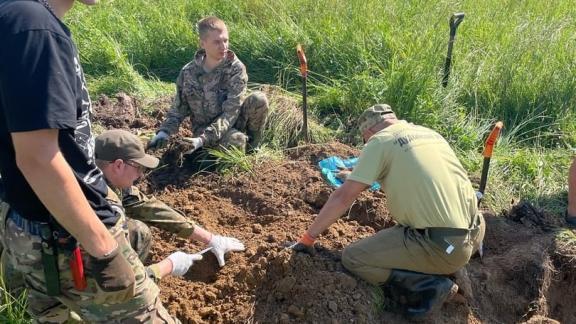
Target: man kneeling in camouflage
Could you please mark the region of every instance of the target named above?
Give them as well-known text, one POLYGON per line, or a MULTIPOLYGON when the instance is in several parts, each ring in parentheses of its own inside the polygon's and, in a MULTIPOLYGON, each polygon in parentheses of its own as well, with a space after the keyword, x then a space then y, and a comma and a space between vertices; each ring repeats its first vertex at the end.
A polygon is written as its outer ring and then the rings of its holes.
POLYGON ((181 123, 186 117, 190 117, 193 138, 187 138, 189 150, 184 154, 190 154, 202 147, 234 146, 243 151, 247 148, 252 150, 258 147, 260 143, 264 126, 268 113, 268 102, 266 96, 260 92, 254 92, 244 100, 248 79, 245 66, 228 47, 228 31, 224 22, 217 17, 208 17, 201 20, 198 24, 198 30, 201 49, 196 52, 194 60, 183 67, 176 81, 177 92, 173 104, 159 130, 147 146, 152 149, 157 149, 166 146, 170 135, 176 133, 181 123))
POLYGON ((225 266, 224 254, 228 252, 244 250, 244 245, 237 239, 213 234, 198 226, 191 220, 175 211, 162 202, 153 197, 148 198, 133 185, 136 180, 142 176, 145 170, 157 167, 159 162, 158 158, 145 154, 143 144, 138 137, 124 130, 109 130, 95 138, 95 148, 96 164, 103 172, 109 186, 114 189, 109 190, 107 200, 114 206, 120 206, 124 208, 128 217, 128 224, 131 244, 143 261, 147 257, 152 241, 152 236, 148 227, 143 222, 176 234, 181 237, 188 238, 207 244, 212 248, 211 252, 216 256, 220 266, 225 266))

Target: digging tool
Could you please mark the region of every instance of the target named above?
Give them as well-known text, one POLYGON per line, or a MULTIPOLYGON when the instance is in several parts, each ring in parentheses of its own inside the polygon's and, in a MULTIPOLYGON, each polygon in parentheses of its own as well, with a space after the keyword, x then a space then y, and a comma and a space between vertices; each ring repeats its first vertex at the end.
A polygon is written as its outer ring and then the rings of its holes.
POLYGON ((478 207, 484 195, 487 182, 489 166, 491 157, 493 152, 493 149, 501 131, 503 124, 500 120, 495 125, 491 132, 486 140, 485 145, 483 152, 483 165, 481 175, 479 190, 477 194, 478 200, 478 207))
POLYGON ((196 254, 202 255, 209 251, 213 249, 213 247, 209 247, 205 249, 204 249, 197 253, 196 254))
POLYGON ((308 72, 307 65, 307 60, 303 49, 301 45, 297 43, 297 54, 299 59, 300 65, 300 71, 302 79, 302 85, 303 107, 303 125, 302 134, 304 138, 305 142, 308 142, 309 137, 308 136, 308 132, 307 109, 307 76, 308 72))
MULTIPOLYGON (((485 145, 483 152, 484 159, 483 160, 483 165, 481 173, 481 178, 479 187, 479 191, 477 193, 477 203, 479 207, 484 194, 487 182, 488 173, 490 162, 491 157, 493 152, 493 149, 501 131, 503 124, 500 120, 495 125, 491 132, 486 140, 485 145)), ((481 260, 483 257, 483 242, 480 242, 480 247, 479 245, 478 252, 481 260)))
POLYGON ((457 29, 459 25, 463 20, 466 14, 463 13, 454 13, 450 19, 449 24, 450 30, 448 46, 447 54, 445 62, 444 71, 442 82, 443 87, 446 87, 448 83, 450 72, 452 57, 452 51, 456 33, 457 29))

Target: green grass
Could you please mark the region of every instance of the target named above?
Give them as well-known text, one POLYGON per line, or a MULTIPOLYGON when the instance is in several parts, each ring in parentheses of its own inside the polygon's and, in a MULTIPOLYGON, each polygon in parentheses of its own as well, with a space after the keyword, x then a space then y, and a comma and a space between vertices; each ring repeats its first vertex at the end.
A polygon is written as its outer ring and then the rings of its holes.
POLYGON ((257 167, 263 164, 281 160, 283 157, 280 151, 263 146, 257 149, 252 154, 247 154, 236 147, 232 146, 228 148, 208 149, 209 157, 205 158, 205 162, 214 163, 217 171, 227 176, 233 176, 242 173, 253 173, 257 167))
POLYGON ((511 201, 526 198, 555 211, 563 209, 566 186, 566 169, 572 154, 569 148, 576 147, 575 57, 576 11, 569 1, 472 1, 386 1, 292 0, 280 1, 248 0, 232 2, 221 0, 206 1, 108 0, 95 7, 77 6, 66 18, 74 33, 93 96, 124 91, 145 99, 151 99, 172 94, 179 69, 191 59, 198 45, 195 23, 205 15, 217 15, 226 21, 230 30, 231 47, 246 65, 252 84, 273 84, 275 95, 271 96, 271 113, 264 140, 272 148, 277 149, 300 142, 300 79, 295 51, 296 43, 303 44, 308 58, 310 73, 308 80, 312 141, 321 143, 333 139, 342 139, 356 146, 360 140, 355 131, 355 117, 368 106, 382 101, 391 104, 400 117, 439 130, 455 148, 467 169, 474 175, 480 174, 482 143, 495 120, 502 120, 505 125, 502 140, 494 155, 485 204, 497 210, 507 208, 511 201), (448 37, 448 19, 453 12, 466 12, 466 17, 458 29, 454 50, 451 78, 447 89, 440 85, 448 37))
POLYGON ((576 232, 568 229, 557 229, 555 237, 555 244, 559 250, 557 253, 568 259, 569 265, 576 265, 576 232))
POLYGON ((9 293, 4 282, 3 276, 0 276, 0 322, 5 323, 12 323, 16 324, 23 323, 30 323, 31 321, 29 317, 26 312, 27 304, 27 295, 26 290, 17 296, 15 296, 9 293))
MULTIPOLYGON (((493 157, 484 204, 497 211, 508 208, 512 202, 526 199, 560 216, 566 204, 567 171, 576 143, 576 60, 576 8, 571 1, 463 0, 392 1, 369 0, 287 0, 281 1, 247 0, 234 1, 218 0, 170 0, 102 0, 100 5, 91 8, 77 4, 66 18, 77 42, 92 96, 123 91, 149 102, 174 93, 174 81, 180 68, 190 60, 198 45, 194 23, 206 15, 217 15, 226 21, 230 30, 231 47, 246 65, 252 83, 273 85, 270 116, 264 136, 268 147, 252 156, 232 151, 212 152, 223 173, 250 172, 256 164, 266 160, 266 153, 277 158, 280 148, 300 142, 300 79, 295 51, 296 43, 303 44, 308 58, 310 73, 308 80, 311 140, 318 143, 338 138, 356 146, 360 140, 355 131, 355 119, 364 108, 376 103, 390 103, 400 117, 436 129, 448 139, 471 174, 479 176, 482 163, 481 153, 485 137, 496 120, 503 120, 505 127, 493 157), (466 12, 466 18, 460 26, 455 43, 451 78, 447 89, 440 85, 448 37, 448 19, 453 12, 466 12)), ((0 310, 0 315, 17 321, 22 308, 20 301, 7 299, 0 310)))
MULTIPOLYGON (((517 203, 521 200, 528 200, 536 206, 544 209, 561 217, 566 207, 567 199, 566 193, 568 168, 571 160, 568 154, 562 150, 547 150, 540 148, 525 148, 509 146, 502 143, 501 147, 497 148, 492 158, 484 201, 484 205, 498 212, 509 209, 511 205, 517 203)), ((475 170, 479 174, 483 157, 479 156, 472 161, 472 165, 467 170, 475 170)), ((469 159, 466 163, 471 163, 469 159)))
POLYGON ((569 1, 458 1, 425 1, 421 2, 387 1, 290 0, 273 2, 258 0, 231 2, 221 0, 188 2, 183 0, 163 1, 128 0, 124 1, 104 1, 95 8, 77 7, 68 18, 78 41, 84 65, 95 91, 114 92, 120 90, 139 93, 168 93, 170 89, 158 85, 157 80, 172 82, 183 65, 191 59, 198 43, 194 25, 199 18, 213 13, 229 22, 232 47, 247 66, 252 82, 277 84, 293 92, 299 91, 299 78, 296 66, 295 44, 299 42, 305 46, 311 72, 310 93, 314 100, 313 110, 319 115, 356 116, 362 109, 376 102, 388 102, 404 117, 434 127, 441 127, 445 122, 436 116, 441 111, 455 112, 463 117, 473 113, 487 119, 501 119, 511 128, 524 124, 526 138, 537 137, 547 146, 576 145, 572 121, 574 117, 575 58, 576 11, 569 1), (448 34, 448 17, 458 10, 468 14, 459 28, 455 45, 452 78, 447 89, 439 87, 448 34), (526 124, 528 116, 538 116, 526 124))
MULTIPOLYGON (((268 144, 271 148, 281 149, 286 147, 293 146, 300 142, 305 141, 302 133, 303 125, 303 115, 301 106, 301 99, 290 93, 278 87, 272 87, 268 86, 263 89, 266 92, 269 99, 270 110, 263 136, 263 142, 268 144)), ((337 129, 332 129, 322 126, 312 114, 308 119, 308 134, 309 142, 314 143, 323 143, 333 140, 342 135, 337 129)))

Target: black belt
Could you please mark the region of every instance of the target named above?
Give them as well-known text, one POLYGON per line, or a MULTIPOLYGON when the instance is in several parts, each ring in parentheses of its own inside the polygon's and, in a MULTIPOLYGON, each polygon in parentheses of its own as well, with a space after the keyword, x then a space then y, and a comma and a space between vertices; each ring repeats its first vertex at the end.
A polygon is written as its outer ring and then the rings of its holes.
POLYGON ((6 217, 6 219, 10 219, 14 222, 16 226, 33 235, 40 236, 42 232, 42 228, 48 224, 45 222, 32 221, 24 218, 19 214, 12 208, 11 208, 6 217))
POLYGON ((68 249, 72 247, 76 242, 71 235, 64 230, 55 230, 50 226, 48 222, 45 222, 29 220, 23 217, 17 212, 11 208, 6 216, 6 220, 11 219, 15 224, 15 225, 31 235, 42 236, 44 230, 45 235, 46 228, 50 228, 50 231, 55 238, 57 238, 57 242, 61 248, 68 249))
POLYGON ((70 236, 67 238, 60 238, 61 233, 54 230, 52 226, 47 222, 32 221, 24 218, 13 209, 10 209, 6 218, 12 220, 17 227, 30 234, 35 236, 39 236, 41 240, 40 250, 46 288, 46 294, 49 296, 56 296, 60 295, 60 280, 58 260, 58 250, 62 248, 70 250, 73 245, 76 245, 76 241, 70 236))
POLYGON ((431 241, 442 247, 447 254, 451 254, 455 248, 454 244, 446 239, 448 237, 460 236, 473 235, 479 231, 481 222, 480 220, 481 216, 480 214, 476 214, 473 218, 470 226, 468 229, 436 227, 432 227, 423 229, 417 229, 418 232, 423 235, 428 235, 431 241))

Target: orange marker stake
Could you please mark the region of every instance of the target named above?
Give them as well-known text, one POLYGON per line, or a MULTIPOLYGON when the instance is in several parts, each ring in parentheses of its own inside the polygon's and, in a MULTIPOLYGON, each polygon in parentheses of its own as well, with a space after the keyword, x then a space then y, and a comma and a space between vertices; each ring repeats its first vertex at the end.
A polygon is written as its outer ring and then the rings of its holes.
POLYGON ((483 154, 484 159, 483 160, 483 164, 480 183, 479 189, 478 202, 478 206, 482 198, 483 198, 487 182, 488 173, 490 162, 494 147, 501 131, 503 127, 503 123, 500 121, 498 121, 489 135, 485 143, 483 154))
POLYGON ((303 126, 302 133, 305 141, 308 142, 309 137, 308 136, 308 132, 307 109, 307 76, 308 72, 307 61, 304 51, 301 45, 297 43, 297 54, 299 59, 300 65, 300 71, 302 79, 302 84, 303 106, 303 126))

